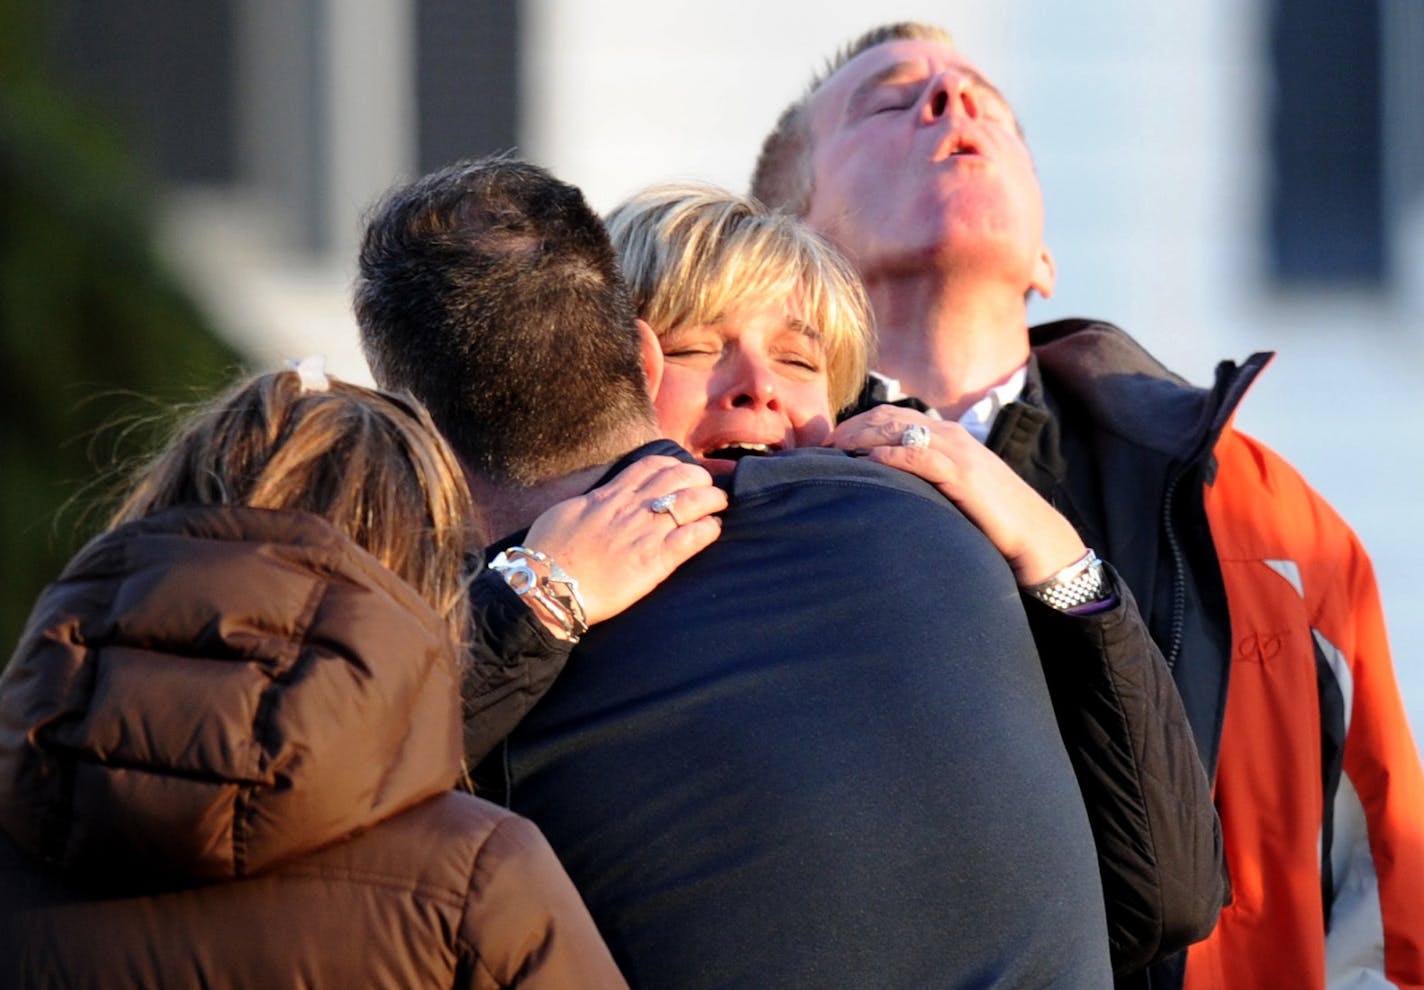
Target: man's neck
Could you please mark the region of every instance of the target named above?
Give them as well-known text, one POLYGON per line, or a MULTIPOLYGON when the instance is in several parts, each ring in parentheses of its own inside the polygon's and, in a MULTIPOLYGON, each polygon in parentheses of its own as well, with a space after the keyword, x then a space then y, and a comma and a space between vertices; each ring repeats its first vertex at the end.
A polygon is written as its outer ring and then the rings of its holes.
POLYGON ((557 503, 582 494, 598 481, 612 464, 591 467, 533 487, 513 487, 494 484, 473 474, 468 476, 479 528, 492 543, 529 528, 537 517, 557 503))
POLYGON ((917 397, 949 419, 958 419, 964 411, 1016 372, 1029 357, 1026 304, 1022 296, 993 287, 956 284, 939 273, 930 276, 877 281, 866 285, 876 317, 879 338, 877 370, 899 381, 903 393, 917 397))
POLYGON ((626 454, 661 437, 650 406, 645 420, 633 421, 623 430, 609 433, 597 447, 590 445, 586 450, 587 456, 606 456, 617 453, 598 465, 577 470, 544 483, 525 487, 495 483, 465 465, 465 474, 475 507, 475 519, 480 531, 491 544, 528 528, 538 516, 558 502, 583 494, 626 454))

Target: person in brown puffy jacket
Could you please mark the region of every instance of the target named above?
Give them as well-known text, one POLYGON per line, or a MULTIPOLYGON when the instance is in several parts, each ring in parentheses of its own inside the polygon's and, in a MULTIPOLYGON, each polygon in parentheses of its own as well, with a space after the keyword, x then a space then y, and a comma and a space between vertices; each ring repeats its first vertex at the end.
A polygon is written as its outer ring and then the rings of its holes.
MULTIPOLYGON (((460 683, 468 646, 491 650, 488 634, 469 635, 468 550, 478 539, 460 467, 414 401, 334 381, 309 366, 256 377, 189 421, 172 444, 144 469, 108 530, 85 547, 40 598, 0 683, 0 985, 7 987, 625 987, 579 896, 534 824, 452 786, 461 775, 460 683)), ((698 482, 680 466, 646 471, 601 502, 617 506, 698 482)), ((598 538, 647 543, 643 510, 598 538)), ((699 539, 648 551, 669 569, 698 547, 699 539)))

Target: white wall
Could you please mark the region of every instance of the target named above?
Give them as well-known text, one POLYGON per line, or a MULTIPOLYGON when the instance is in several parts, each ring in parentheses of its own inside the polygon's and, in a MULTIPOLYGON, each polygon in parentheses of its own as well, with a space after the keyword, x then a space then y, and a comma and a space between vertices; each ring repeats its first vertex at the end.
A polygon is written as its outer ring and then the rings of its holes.
MULTIPOLYGON (((1424 204, 1414 204, 1398 218, 1403 263, 1398 290, 1384 298, 1278 296, 1261 283, 1259 246, 1265 200, 1262 189, 1264 0, 1201 0, 1193 4, 1144 4, 1130 0, 943 2, 816 0, 604 0, 525 0, 528 30, 523 73, 530 104, 520 152, 582 187, 600 211, 649 182, 696 177, 744 190, 763 134, 835 48, 874 24, 902 18, 945 25, 1017 106, 1036 156, 1047 203, 1047 235, 1060 271, 1055 297, 1035 305, 1034 319, 1090 315, 1120 322, 1177 371, 1206 384, 1216 360, 1274 348, 1281 355, 1249 397, 1238 421, 1291 458, 1356 527, 1375 559, 1415 737, 1424 741, 1424 593, 1416 574, 1424 552, 1424 527, 1417 525, 1424 483, 1424 204)), ((274 248, 261 203, 227 196, 185 199, 169 232, 170 253, 200 287, 220 319, 268 365, 313 352, 327 353, 336 374, 369 381, 348 308, 354 257, 312 259, 274 248)), ((372 32, 347 32, 349 55, 373 73, 400 60, 362 58, 372 32)), ((351 121, 360 101, 348 92, 334 116, 351 121)), ((391 106, 381 103, 387 125, 359 138, 399 131, 391 106)), ((383 0, 386 17, 397 16, 402 0, 383 0)))
MULTIPOLYGON (((1291 458, 1354 525, 1375 559, 1412 726, 1424 742, 1424 592, 1417 577, 1424 536, 1414 521, 1424 499, 1424 374, 1419 272, 1391 298, 1277 297, 1261 283, 1259 246, 1265 200, 1262 189, 1264 15, 1256 3, 1228 0, 1166 5, 1110 0, 1068 4, 1028 1, 865 4, 843 0, 622 0, 618 3, 533 0, 525 73, 535 107, 522 152, 583 188, 602 211, 644 184, 676 178, 703 178, 743 191, 761 139, 781 108, 834 49, 874 23, 915 18, 944 25, 1017 106, 1035 152, 1048 206, 1048 238, 1059 266, 1059 288, 1052 300, 1035 304, 1034 319, 1089 314, 1121 323, 1177 371, 1206 384, 1217 359, 1273 348, 1281 355, 1247 400, 1239 422, 1291 458)), ((1416 221, 1406 243, 1416 267, 1424 255, 1424 231, 1416 221)))

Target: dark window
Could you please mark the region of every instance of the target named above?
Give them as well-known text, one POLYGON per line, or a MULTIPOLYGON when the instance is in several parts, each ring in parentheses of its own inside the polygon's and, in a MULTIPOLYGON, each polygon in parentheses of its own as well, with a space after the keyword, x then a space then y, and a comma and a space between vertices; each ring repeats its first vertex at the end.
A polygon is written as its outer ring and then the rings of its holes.
POLYGON ((424 173, 461 158, 517 150, 519 93, 519 4, 501 0, 418 0, 415 62, 418 115, 418 168, 424 173))
POLYGON ((1275 0, 1271 9, 1271 61, 1275 83, 1270 122, 1271 178, 1269 223, 1272 275, 1283 285, 1380 285, 1388 275, 1383 164, 1384 159, 1380 10, 1377 0, 1275 0))
POLYGON ((43 6, 48 28, 47 59, 57 81, 83 99, 92 109, 115 120, 127 135, 131 147, 159 177, 172 181, 222 182, 236 176, 234 8, 230 0, 106 0, 100 4, 78 0, 47 0, 43 6))

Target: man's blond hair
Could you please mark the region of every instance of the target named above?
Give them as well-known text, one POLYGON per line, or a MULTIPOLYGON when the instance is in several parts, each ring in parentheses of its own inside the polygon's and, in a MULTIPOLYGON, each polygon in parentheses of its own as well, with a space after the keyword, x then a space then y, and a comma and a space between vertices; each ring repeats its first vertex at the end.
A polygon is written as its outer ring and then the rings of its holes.
POLYGON ((772 211, 753 200, 711 185, 682 183, 654 186, 633 196, 608 215, 606 223, 637 311, 660 335, 682 327, 714 323, 749 307, 793 299, 802 309, 801 318, 821 335, 825 353, 829 397, 834 412, 849 406, 859 394, 869 366, 873 332, 871 312, 864 290, 851 265, 827 242, 792 216, 772 211))
POLYGON ((949 32, 936 26, 918 22, 898 22, 873 28, 840 49, 812 79, 801 96, 784 110, 764 142, 753 172, 750 191, 752 196, 771 207, 804 217, 809 209, 812 187, 810 156, 813 144, 808 111, 812 99, 823 84, 853 58, 870 49, 891 41, 908 40, 935 41, 953 45, 953 39, 949 32))

